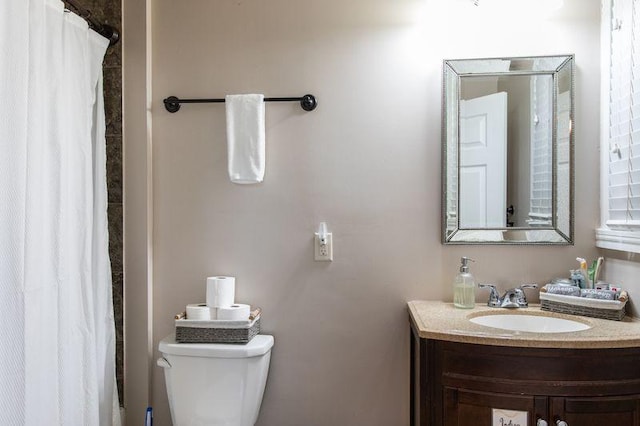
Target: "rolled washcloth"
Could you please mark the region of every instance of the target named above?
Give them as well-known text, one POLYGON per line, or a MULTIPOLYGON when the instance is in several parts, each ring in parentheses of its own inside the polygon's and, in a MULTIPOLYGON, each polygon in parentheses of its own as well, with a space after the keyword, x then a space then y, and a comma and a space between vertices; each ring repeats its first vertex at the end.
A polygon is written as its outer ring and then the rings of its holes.
POLYGON ((580 296, 583 297, 595 299, 610 300, 619 300, 620 292, 609 290, 584 289, 582 288, 580 296))
POLYGON ((622 302, 626 302, 627 301, 629 297, 628 298, 628 294, 626 291, 622 290, 619 295, 618 298, 618 300, 622 302))
POLYGON ((541 288, 540 292, 545 292, 550 294, 554 294, 570 296, 574 296, 581 297, 581 290, 579 287, 571 285, 553 284, 547 284, 541 288))
POLYGON ((261 313, 262 309, 259 307, 254 310, 250 312, 249 319, 251 321, 258 317, 261 313))

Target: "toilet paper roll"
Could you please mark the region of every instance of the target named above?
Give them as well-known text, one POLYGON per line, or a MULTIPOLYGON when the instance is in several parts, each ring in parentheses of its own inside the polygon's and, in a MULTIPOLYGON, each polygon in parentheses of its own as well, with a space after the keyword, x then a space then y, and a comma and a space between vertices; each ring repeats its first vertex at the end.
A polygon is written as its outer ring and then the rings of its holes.
POLYGON ((217 316, 219 320, 248 320, 250 313, 250 306, 245 304, 234 304, 227 307, 222 307, 218 308, 217 316))
POLYGON ((217 312, 218 308, 210 307, 209 306, 210 314, 210 319, 213 320, 217 320, 217 312))
POLYGON ((206 286, 206 305, 213 308, 226 307, 234 305, 235 291, 235 277, 219 276, 209 277, 208 276, 206 286))
POLYGON ((186 307, 186 319, 193 320, 211 320, 211 309, 204 303, 200 303, 198 304, 188 304, 186 307))

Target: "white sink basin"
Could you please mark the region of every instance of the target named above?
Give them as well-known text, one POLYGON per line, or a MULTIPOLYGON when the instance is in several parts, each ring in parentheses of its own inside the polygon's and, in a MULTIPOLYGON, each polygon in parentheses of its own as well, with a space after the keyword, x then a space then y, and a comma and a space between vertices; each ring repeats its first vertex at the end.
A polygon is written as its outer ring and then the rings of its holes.
POLYGON ((487 314, 473 317, 468 320, 473 323, 489 327, 507 330, 540 333, 554 333, 573 332, 585 330, 591 328, 588 324, 577 321, 543 315, 519 314, 487 314))

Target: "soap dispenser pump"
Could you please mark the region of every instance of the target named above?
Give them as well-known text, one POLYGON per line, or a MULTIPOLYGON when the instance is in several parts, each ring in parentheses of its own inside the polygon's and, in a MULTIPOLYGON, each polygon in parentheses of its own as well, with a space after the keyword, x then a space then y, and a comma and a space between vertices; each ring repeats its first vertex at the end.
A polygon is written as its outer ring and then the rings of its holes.
POLYGON ((474 276, 469 271, 468 261, 475 261, 467 257, 462 257, 461 260, 460 273, 456 275, 453 283, 454 299, 454 307, 459 308, 470 309, 475 307, 475 296, 476 288, 474 276))

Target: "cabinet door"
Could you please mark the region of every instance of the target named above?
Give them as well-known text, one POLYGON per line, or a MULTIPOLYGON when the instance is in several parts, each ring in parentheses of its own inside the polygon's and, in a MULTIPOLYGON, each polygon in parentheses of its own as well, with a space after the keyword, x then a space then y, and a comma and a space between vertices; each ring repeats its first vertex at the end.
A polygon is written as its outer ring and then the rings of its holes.
POLYGON ((523 395, 515 395, 474 391, 444 387, 444 395, 443 426, 488 426, 492 425, 493 408, 527 412, 528 425, 535 425, 538 418, 546 418, 548 398, 523 395))
POLYGON ((570 426, 603 426, 607 425, 624 426, 640 426, 640 395, 633 395, 629 396, 609 397, 592 397, 576 398, 578 397, 551 398, 551 418, 554 423, 558 420, 563 420, 570 426))

